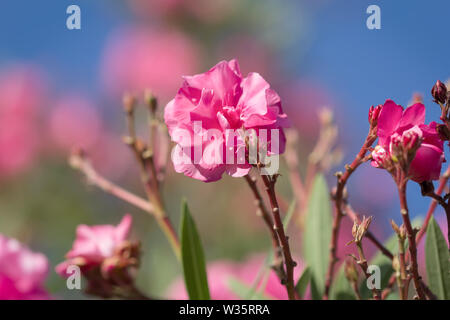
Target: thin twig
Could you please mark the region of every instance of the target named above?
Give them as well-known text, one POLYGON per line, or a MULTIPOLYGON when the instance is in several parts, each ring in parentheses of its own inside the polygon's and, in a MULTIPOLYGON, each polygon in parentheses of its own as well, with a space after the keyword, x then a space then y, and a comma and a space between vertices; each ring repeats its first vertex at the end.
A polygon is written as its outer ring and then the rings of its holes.
POLYGON ((135 98, 128 96, 124 96, 124 107, 126 114, 126 122, 129 136, 126 138, 126 142, 132 150, 139 165, 143 186, 149 200, 153 205, 156 219, 160 227, 167 237, 178 260, 181 260, 181 249, 177 233, 176 232, 170 219, 165 210, 158 182, 152 151, 147 149, 144 143, 138 139, 136 135, 134 114, 135 98))
POLYGON ((433 199, 430 205, 428 210, 423 224, 418 233, 416 237, 416 242, 419 243, 425 234, 427 230, 429 222, 433 214, 438 203, 442 206, 446 214, 447 218, 447 223, 448 229, 447 236, 450 247, 450 204, 446 202, 445 197, 440 196, 446 187, 450 176, 450 165, 441 177, 440 182, 438 188, 436 192, 432 192, 425 195, 432 197, 433 199))
POLYGON ((416 241, 416 232, 413 228, 410 221, 409 212, 407 204, 406 193, 407 178, 404 177, 399 179, 398 188, 400 203, 401 213, 403 221, 404 226, 405 226, 409 244, 408 247, 411 259, 411 269, 412 277, 415 289, 418 295, 419 299, 425 299, 425 297, 422 286, 420 280, 421 279, 418 272, 417 254, 416 241))
POLYGON ((83 154, 75 153, 70 156, 69 162, 73 168, 78 170, 83 173, 86 177, 89 183, 94 185, 98 187, 105 192, 110 194, 154 216, 154 209, 151 203, 144 199, 128 191, 108 180, 99 174, 92 166, 89 160, 83 154))
POLYGON ((365 156, 370 147, 372 146, 376 139, 376 127, 371 126, 371 127, 363 145, 359 152, 351 164, 346 166, 346 170, 345 173, 337 173, 337 184, 336 191, 334 195, 335 211, 336 211, 333 223, 329 257, 329 263, 326 275, 325 288, 323 299, 328 299, 330 289, 333 278, 335 265, 338 260, 337 253, 337 245, 340 227, 342 218, 345 214, 343 210, 345 186, 350 176, 357 168, 361 164, 365 161, 365 156))
POLYGON ((255 178, 248 175, 244 176, 244 177, 252 192, 255 199, 255 204, 258 209, 257 214, 261 216, 269 230, 271 235, 274 254, 274 262, 272 267, 281 281, 286 281, 286 276, 285 271, 283 267, 283 255, 279 240, 277 233, 273 227, 273 221, 270 214, 265 205, 260 192, 257 186, 255 178))
POLYGON ((154 206, 148 201, 124 189, 103 177, 94 169, 84 152, 80 151, 72 154, 69 160, 70 163, 73 168, 78 170, 84 174, 88 181, 90 183, 96 186, 105 192, 110 194, 152 215, 156 220, 173 247, 176 255, 179 250, 179 244, 177 234, 169 218, 167 217, 161 217, 155 213, 154 206))

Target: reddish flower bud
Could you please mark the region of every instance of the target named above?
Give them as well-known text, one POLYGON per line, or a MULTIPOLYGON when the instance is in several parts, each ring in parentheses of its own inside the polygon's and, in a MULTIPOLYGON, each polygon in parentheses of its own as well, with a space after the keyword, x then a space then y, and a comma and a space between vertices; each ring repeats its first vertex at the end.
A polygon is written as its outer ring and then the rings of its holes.
POLYGON ((344 268, 345 276, 350 283, 357 283, 359 278, 358 274, 358 270, 357 270, 355 261, 353 258, 349 257, 345 260, 345 266, 344 268))
POLYGON ((450 140, 450 131, 446 126, 446 125, 441 124, 437 124, 436 126, 436 130, 438 134, 440 139, 444 141, 446 141, 450 140))
POLYGON ((446 85, 439 80, 438 80, 431 90, 431 93, 437 103, 438 102, 445 104, 447 100, 447 89, 446 85))
POLYGON ((373 126, 377 125, 377 122, 380 115, 382 109, 382 105, 378 105, 377 107, 372 106, 369 108, 369 112, 368 119, 369 123, 373 126))
POLYGON ((379 145, 378 144, 372 152, 372 158, 373 160, 371 164, 375 167, 378 168, 384 168, 387 160, 388 160, 388 155, 387 151, 381 146, 379 145))
POLYGON ((403 147, 409 151, 414 152, 415 152, 420 145, 422 138, 422 132, 419 128, 415 127, 414 127, 409 130, 405 131, 402 136, 402 143, 403 147))

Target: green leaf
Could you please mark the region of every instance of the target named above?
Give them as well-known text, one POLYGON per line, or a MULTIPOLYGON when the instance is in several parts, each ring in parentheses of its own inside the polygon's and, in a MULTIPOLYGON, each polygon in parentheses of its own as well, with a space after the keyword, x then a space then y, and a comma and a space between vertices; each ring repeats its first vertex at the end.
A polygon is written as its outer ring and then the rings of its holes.
POLYGON ((208 300, 210 299, 204 255, 203 248, 193 219, 188 208, 187 202, 183 199, 182 201, 181 214, 180 237, 181 241, 181 253, 184 277, 186 288, 190 299, 195 300, 208 300))
POLYGON ((240 298, 246 300, 271 300, 269 297, 264 294, 260 292, 257 292, 253 287, 246 284, 245 284, 236 278, 232 276, 230 276, 227 280, 227 284, 228 288, 240 298))
POLYGON ((429 286, 432 292, 435 293, 438 298, 444 300, 450 299, 450 257, 446 241, 436 221, 432 218, 429 223, 425 245, 426 265, 426 270, 429 286))
POLYGON ((356 297, 354 292, 349 282, 345 276, 344 268, 345 264, 342 264, 337 274, 336 275, 331 287, 330 292, 330 299, 333 300, 356 300, 356 297))
POLYGON ((307 264, 311 269, 312 273, 311 282, 311 290, 313 299, 321 299, 325 284, 325 275, 327 270, 329 259, 329 246, 331 238, 332 226, 332 218, 329 192, 327 184, 322 174, 316 176, 308 203, 303 242, 303 248, 304 258, 307 264))
POLYGON ((309 267, 306 267, 303 272, 296 285, 295 289, 301 299, 302 299, 304 295, 311 278, 311 271, 309 267))

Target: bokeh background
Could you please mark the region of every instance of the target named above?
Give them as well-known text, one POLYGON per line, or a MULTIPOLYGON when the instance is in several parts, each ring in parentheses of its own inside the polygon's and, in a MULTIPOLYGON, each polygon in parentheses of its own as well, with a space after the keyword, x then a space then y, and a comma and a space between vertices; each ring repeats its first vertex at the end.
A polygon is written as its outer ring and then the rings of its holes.
MULTIPOLYGON (((64 281, 52 270, 70 248, 78 224, 117 223, 125 212, 131 212, 135 220, 133 236, 143 242, 143 263, 139 273, 139 287, 149 294, 163 297, 168 286, 181 272, 167 242, 151 218, 138 210, 86 184, 82 176, 67 165, 67 157, 73 146, 84 146, 100 173, 142 196, 136 164, 121 138, 125 131, 121 101, 122 94, 127 90, 140 96, 147 87, 158 96, 161 109, 172 98, 181 82, 181 75, 204 72, 220 60, 238 58, 243 72, 256 71, 263 75, 281 96, 287 113, 299 135, 298 151, 301 161, 300 172, 304 175, 307 156, 317 139, 319 125, 317 113, 324 105, 332 109, 339 127, 339 144, 344 154, 344 162, 351 161, 367 133, 367 109, 390 98, 407 107, 414 94, 422 95, 427 109, 427 121, 438 120, 439 108, 431 102, 430 89, 437 79, 445 80, 449 77, 450 63, 448 56, 450 45, 444 35, 450 3, 446 1, 306 0, 302 1, 248 0, 112 0, 40 1, 11 0, 3 2, 0 14, 0 186, 0 233, 16 238, 48 256, 51 266, 47 284, 51 294, 68 299, 84 297, 80 292, 67 290, 64 281), (81 30, 67 30, 66 25, 66 9, 72 3, 81 7, 81 30), (381 6, 381 30, 368 30, 366 9, 371 3, 381 6)), ((177 225, 181 196, 187 197, 201 233, 208 261, 221 259, 240 260, 254 252, 264 252, 271 245, 263 223, 256 217, 251 195, 242 179, 225 178, 220 182, 205 184, 175 173, 170 163, 164 189, 168 210, 177 225)), ((382 239, 390 235, 389 218, 398 217, 399 208, 393 183, 386 173, 365 165, 355 175, 348 186, 352 204, 359 213, 375 216, 374 227, 382 239)), ((411 183, 409 191, 412 216, 424 215, 430 201, 421 198, 419 188, 411 183)), ((287 200, 293 197, 286 174, 280 180, 279 191, 287 200)), ((297 235, 292 245, 296 255, 300 255, 300 239, 297 235)), ((329 183, 333 185, 333 168, 328 175, 329 183)))

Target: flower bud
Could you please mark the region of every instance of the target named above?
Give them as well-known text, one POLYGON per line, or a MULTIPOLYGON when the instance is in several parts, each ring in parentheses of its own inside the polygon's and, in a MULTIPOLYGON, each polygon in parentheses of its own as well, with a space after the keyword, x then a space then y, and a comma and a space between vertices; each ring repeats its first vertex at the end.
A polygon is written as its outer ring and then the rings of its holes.
POLYGON ((354 222, 352 229, 352 234, 353 238, 356 238, 358 230, 358 226, 359 227, 357 222, 355 219, 354 222))
POLYGON ((144 98, 145 102, 149 109, 152 115, 153 115, 156 113, 157 109, 157 99, 150 90, 146 90, 144 96, 144 98))
POLYGON ((355 260, 353 258, 349 257, 345 260, 345 266, 344 268, 345 276, 350 283, 353 283, 358 282, 358 272, 355 264, 355 260))
POLYGON ((123 107, 126 113, 130 114, 133 112, 136 105, 136 98, 132 95, 127 93, 125 94, 124 94, 122 102, 123 102, 123 107))
POLYGON ((320 122, 323 127, 326 127, 332 124, 333 122, 333 113, 331 109, 327 108, 324 108, 319 111, 319 118, 320 122))
POLYGON ((391 225, 393 229, 396 234, 399 234, 400 230, 399 232, 399 228, 398 226, 393 219, 392 221, 391 219, 391 225))
POLYGON ((415 155, 422 142, 422 132, 416 125, 414 127, 408 130, 404 131, 401 135, 397 133, 391 136, 390 148, 389 152, 393 161, 405 167, 409 165, 414 158, 415 155))
POLYGON ((377 107, 371 106, 369 109, 368 120, 370 125, 372 126, 376 126, 382 109, 382 105, 378 105, 377 107))
POLYGON ((106 258, 102 263, 100 267, 101 273, 104 279, 108 279, 114 284, 126 283, 130 283, 134 280, 131 272, 130 272, 133 268, 137 268, 139 264, 140 252, 140 243, 138 242, 124 241, 115 249, 114 254, 110 257, 106 258))
POLYGON ((418 129, 416 130, 414 126, 413 128, 404 132, 402 136, 402 143, 404 147, 405 148, 409 151, 413 151, 415 154, 415 152, 418 148, 420 145, 422 137, 422 131, 418 129))
POLYGON ((392 266, 395 271, 399 273, 401 269, 400 264, 400 262, 397 256, 393 256, 392 262, 392 266))
POLYGON ((441 140, 446 141, 450 140, 450 131, 447 127, 447 126, 443 124, 439 124, 436 126, 436 130, 438 133, 439 137, 441 140))
POLYGON ((381 146, 379 145, 378 144, 372 152, 372 160, 373 158, 372 164, 373 166, 378 168, 380 167, 384 168, 386 165, 387 160, 388 162, 388 156, 387 151, 381 146))
POLYGON ((431 91, 431 93, 434 98, 436 102, 439 102, 443 104, 446 103, 447 99, 447 90, 446 85, 439 80, 438 79, 436 83, 433 87, 431 91))
POLYGON ((369 218, 364 217, 360 224, 358 224, 355 219, 354 224, 352 230, 352 236, 354 237, 354 241, 357 243, 361 242, 361 241, 365 235, 370 225, 373 218, 372 216, 368 217, 369 218))

